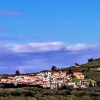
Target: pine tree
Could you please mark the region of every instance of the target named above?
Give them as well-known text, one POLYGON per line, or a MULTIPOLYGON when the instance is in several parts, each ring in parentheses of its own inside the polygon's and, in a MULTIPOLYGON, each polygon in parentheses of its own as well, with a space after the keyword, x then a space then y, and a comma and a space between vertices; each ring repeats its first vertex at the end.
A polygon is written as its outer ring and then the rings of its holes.
POLYGON ((72 71, 70 67, 68 70, 68 74, 72 74, 72 71))
POLYGON ((16 70, 15 75, 19 76, 20 74, 19 70, 16 70))
POLYGON ((58 70, 57 69, 57 67, 56 66, 52 66, 51 70, 54 71, 58 70))

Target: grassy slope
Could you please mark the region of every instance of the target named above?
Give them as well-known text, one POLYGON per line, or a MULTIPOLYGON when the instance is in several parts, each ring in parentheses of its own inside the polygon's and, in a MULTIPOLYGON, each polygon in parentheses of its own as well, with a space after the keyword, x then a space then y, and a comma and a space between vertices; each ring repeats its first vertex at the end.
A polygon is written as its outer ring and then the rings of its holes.
POLYGON ((88 77, 86 78, 90 78, 96 81, 100 81, 100 71, 97 71, 97 68, 100 68, 100 59, 97 59, 91 62, 85 63, 87 64, 82 64, 81 67, 75 68, 77 67, 73 67, 72 70, 73 72, 77 71, 81 71, 88 77))

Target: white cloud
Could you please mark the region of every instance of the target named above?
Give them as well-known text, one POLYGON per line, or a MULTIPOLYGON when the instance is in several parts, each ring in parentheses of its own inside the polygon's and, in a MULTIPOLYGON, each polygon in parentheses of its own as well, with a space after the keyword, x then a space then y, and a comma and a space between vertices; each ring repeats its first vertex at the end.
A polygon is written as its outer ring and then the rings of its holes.
POLYGON ((20 45, 16 44, 18 45, 14 45, 10 46, 12 45, 8 46, 10 47, 10 50, 13 50, 11 51, 19 53, 24 52, 42 52, 55 51, 60 50, 65 48, 64 44, 61 42, 53 42, 49 43, 31 43, 24 45, 20 45))
POLYGON ((7 46, 10 51, 11 49, 11 51, 16 53, 20 53, 24 52, 22 53, 27 52, 41 52, 56 51, 65 50, 74 51, 78 51, 93 48, 91 49, 96 48, 98 48, 98 45, 89 45, 80 43, 71 45, 67 45, 62 42, 50 42, 46 43, 35 43, 21 44, 11 45, 7 46))
POLYGON ((95 48, 99 46, 95 45, 90 45, 79 43, 78 44, 70 45, 67 46, 66 49, 74 51, 87 49, 90 48, 95 48))

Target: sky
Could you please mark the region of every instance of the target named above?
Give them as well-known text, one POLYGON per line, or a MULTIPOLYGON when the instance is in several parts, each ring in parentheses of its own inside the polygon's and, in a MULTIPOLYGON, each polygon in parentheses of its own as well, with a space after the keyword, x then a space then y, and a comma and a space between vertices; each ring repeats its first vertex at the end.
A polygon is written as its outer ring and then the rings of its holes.
POLYGON ((81 64, 86 62, 88 58, 96 58, 100 57, 100 50, 99 52, 100 46, 100 38, 99 40, 100 34, 100 5, 100 0, 27 0, 0 0, 0 73, 13 73, 18 69, 23 73, 30 72, 34 72, 39 71, 45 69, 50 69, 52 65, 54 65, 60 68, 70 66, 75 64, 76 62, 81 64))

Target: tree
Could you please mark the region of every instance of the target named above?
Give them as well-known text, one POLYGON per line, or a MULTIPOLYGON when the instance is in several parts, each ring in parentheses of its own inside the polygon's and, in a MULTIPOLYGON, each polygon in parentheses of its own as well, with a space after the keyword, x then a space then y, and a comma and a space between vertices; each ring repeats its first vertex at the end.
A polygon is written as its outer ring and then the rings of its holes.
POLYGON ((100 81, 96 81, 97 86, 100 87, 100 81))
POLYGON ((57 67, 56 66, 52 66, 51 70, 53 71, 57 71, 57 67))
POLYGON ((15 75, 19 76, 20 74, 19 70, 16 70, 15 75))
POLYGON ((93 60, 93 58, 89 59, 88 58, 88 62, 92 62, 93 60))
POLYGON ((89 87, 92 87, 92 82, 90 80, 89 85, 89 87))
POLYGON ((90 70, 89 66, 86 71, 87 72, 91 71, 90 70))
POLYGON ((79 66, 79 64, 77 63, 75 63, 75 66, 79 66))
POLYGON ((68 70, 68 74, 72 74, 72 71, 70 67, 68 70))

